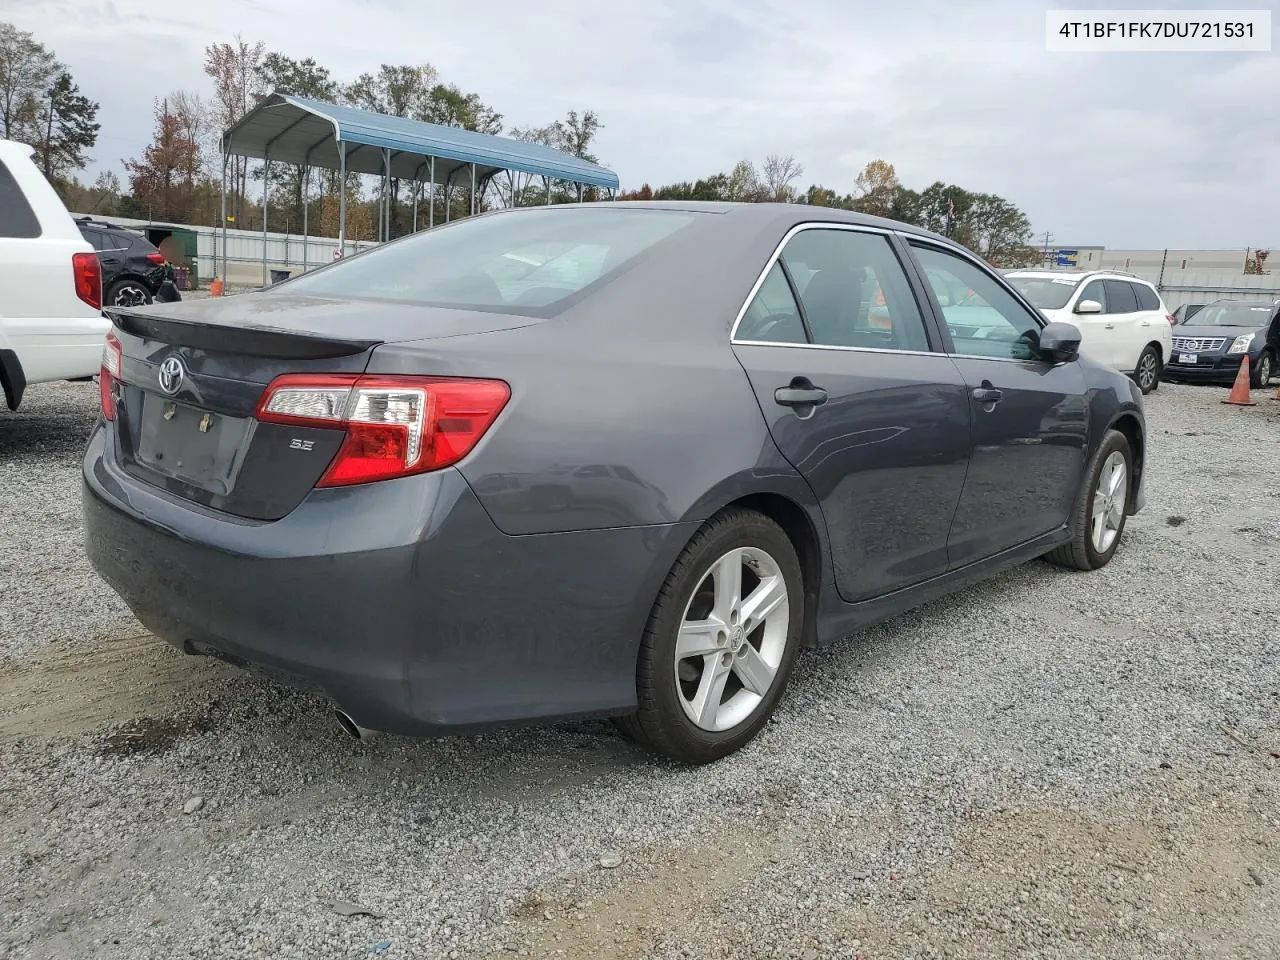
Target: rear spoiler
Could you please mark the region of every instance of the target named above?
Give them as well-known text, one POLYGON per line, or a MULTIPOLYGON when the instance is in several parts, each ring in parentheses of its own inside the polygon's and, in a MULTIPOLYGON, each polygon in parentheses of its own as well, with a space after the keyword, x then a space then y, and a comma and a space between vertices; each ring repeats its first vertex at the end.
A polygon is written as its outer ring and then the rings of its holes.
POLYGON ((285 359, 323 359, 361 354, 386 341, 328 337, 280 328, 201 322, 162 316, 129 308, 109 307, 103 311, 116 328, 134 336, 166 343, 228 353, 285 359))

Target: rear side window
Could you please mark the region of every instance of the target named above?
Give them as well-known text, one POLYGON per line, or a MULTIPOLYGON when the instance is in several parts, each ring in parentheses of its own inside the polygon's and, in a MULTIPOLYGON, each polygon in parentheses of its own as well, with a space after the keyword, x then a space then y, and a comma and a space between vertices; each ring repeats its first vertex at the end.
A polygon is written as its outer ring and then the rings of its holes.
POLYGON ((785 246, 781 258, 797 289, 803 311, 814 345, 903 350, 924 352, 930 349, 922 315, 913 295, 904 270, 886 236, 847 230, 812 228, 797 233, 785 246))
POLYGON ((39 221, 21 189, 6 165, 0 160, 0 237, 28 239, 40 237, 42 231, 39 221))
POLYGON ((780 263, 775 262, 745 313, 735 335, 737 340, 788 343, 806 343, 807 339, 800 313, 780 263))
POLYGON ((404 301, 498 311, 548 313, 555 305, 589 288, 694 221, 701 214, 679 211, 588 209, 551 209, 473 218, 406 238, 291 281, 288 293, 404 301))
POLYGON ((1136 312, 1138 308, 1137 300, 1132 284, 1119 280, 1107 279, 1103 281, 1107 295, 1106 312, 1110 314, 1123 314, 1136 312))
POLYGON ((1154 289, 1144 284, 1134 284, 1132 285, 1137 297, 1139 309, 1143 311, 1160 311, 1160 306, 1159 298, 1154 289))

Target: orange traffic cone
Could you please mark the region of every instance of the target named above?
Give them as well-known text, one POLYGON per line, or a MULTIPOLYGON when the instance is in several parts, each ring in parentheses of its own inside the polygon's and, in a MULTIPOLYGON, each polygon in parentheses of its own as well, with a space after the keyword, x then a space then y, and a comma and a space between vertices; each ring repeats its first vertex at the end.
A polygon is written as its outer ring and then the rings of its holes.
POLYGON ((224 284, 222 279, 218 277, 214 277, 210 283, 210 296, 215 297, 219 297, 223 295, 224 284))
POLYGON ((1250 367, 1249 358, 1246 353, 1228 397, 1220 402, 1225 404, 1240 405, 1256 405, 1256 402, 1252 400, 1250 390, 1250 367))

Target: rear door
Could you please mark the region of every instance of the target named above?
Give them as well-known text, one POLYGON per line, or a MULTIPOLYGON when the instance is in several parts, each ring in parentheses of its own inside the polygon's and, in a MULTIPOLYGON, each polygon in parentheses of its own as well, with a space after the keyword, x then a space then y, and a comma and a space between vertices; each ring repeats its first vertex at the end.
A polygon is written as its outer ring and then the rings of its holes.
POLYGON ((930 287, 967 290, 965 302, 944 307, 934 296, 932 307, 943 321, 943 332, 968 389, 966 399, 972 419, 972 446, 966 480, 956 510, 948 544, 951 567, 958 567, 1001 552, 1061 527, 1067 520, 1082 478, 1087 437, 1087 408, 1084 379, 1078 363, 1055 364, 1038 358, 1036 348, 1042 320, 1007 288, 1004 281, 974 259, 913 236, 909 245, 930 287))
POLYGON ((1113 365, 1123 372, 1130 373, 1135 369, 1138 358, 1149 339, 1147 329, 1139 326, 1141 316, 1136 293, 1132 285, 1121 279, 1106 279, 1102 281, 1106 291, 1106 329, 1111 332, 1117 346, 1117 355, 1113 365))
POLYGON ((911 283, 892 239, 883 231, 812 223, 792 232, 735 326, 734 351, 746 371, 779 450, 807 480, 821 504, 828 528, 837 588, 847 602, 867 599, 946 572, 947 534, 962 490, 969 449, 969 402, 963 377, 942 349, 940 335, 916 299, 924 294, 911 283))

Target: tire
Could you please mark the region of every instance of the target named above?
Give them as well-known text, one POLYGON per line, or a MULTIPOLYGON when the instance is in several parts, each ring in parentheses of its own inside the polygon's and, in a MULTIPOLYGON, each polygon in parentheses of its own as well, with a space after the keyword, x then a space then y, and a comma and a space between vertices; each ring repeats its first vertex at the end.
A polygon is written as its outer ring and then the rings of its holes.
POLYGON ((1162 370, 1159 348, 1154 344, 1148 344, 1141 353, 1136 364, 1132 377, 1144 396, 1158 389, 1162 370))
POLYGON ((1275 371, 1275 361, 1269 348, 1263 350, 1256 365, 1252 366, 1250 375, 1251 385, 1254 389, 1264 388, 1269 385, 1275 371))
POLYGON ((140 281, 126 278, 115 282, 109 287, 105 299, 105 304, 111 306, 132 306, 152 304, 153 296, 150 290, 140 281))
POLYGON ((637 668, 638 712, 615 720, 616 725, 633 740, 660 755, 689 764, 709 763, 735 752, 754 738, 771 716, 789 678, 800 643, 804 614, 803 576, 794 546, 778 524, 755 511, 733 508, 710 519, 683 550, 663 584, 649 618, 641 644, 637 668), (774 598, 785 587, 785 596, 762 621, 737 623, 740 612, 718 617, 727 608, 740 609, 743 600, 774 598), (723 624, 724 629, 685 630, 686 648, 696 651, 677 662, 677 643, 684 623, 723 624), (729 605, 732 570, 736 565, 740 583, 736 604, 729 605), (715 602, 722 581, 726 588, 723 601, 715 602), (750 678, 759 689, 748 688, 743 678, 750 678))
POLYGON ((1121 541, 1127 518, 1127 510, 1133 479, 1132 464, 1133 456, 1127 437, 1114 429, 1108 431, 1091 462, 1069 520, 1070 540, 1046 555, 1045 559, 1058 566, 1083 571, 1097 570, 1109 563, 1121 541), (1094 509, 1107 503, 1097 499, 1100 482, 1105 470, 1110 472, 1117 458, 1124 464, 1124 484, 1123 493, 1114 490, 1110 503, 1119 507, 1118 520, 1112 512, 1114 536, 1099 545, 1094 536, 1094 509))

